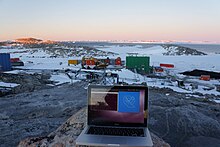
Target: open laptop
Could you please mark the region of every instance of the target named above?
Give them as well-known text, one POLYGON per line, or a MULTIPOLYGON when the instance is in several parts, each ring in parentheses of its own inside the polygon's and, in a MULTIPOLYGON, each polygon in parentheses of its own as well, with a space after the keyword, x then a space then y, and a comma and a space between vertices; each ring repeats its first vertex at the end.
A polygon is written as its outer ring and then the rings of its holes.
POLYGON ((76 145, 79 146, 83 145, 88 146, 126 146, 145 147, 149 147, 153 146, 152 140, 147 127, 148 117, 148 90, 147 86, 113 86, 89 85, 88 90, 88 112, 87 125, 76 140, 76 145))

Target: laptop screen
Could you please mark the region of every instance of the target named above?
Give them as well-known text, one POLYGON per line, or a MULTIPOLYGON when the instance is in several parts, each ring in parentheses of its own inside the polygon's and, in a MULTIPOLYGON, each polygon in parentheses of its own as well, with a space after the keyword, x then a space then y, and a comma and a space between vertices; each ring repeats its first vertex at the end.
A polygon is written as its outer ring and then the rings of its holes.
POLYGON ((147 121, 147 101, 148 93, 147 87, 143 86, 98 86, 90 85, 88 91, 89 91, 89 95, 88 116, 88 124, 91 125, 101 125, 110 126, 114 125, 119 126, 139 126, 137 127, 144 126, 145 128, 147 121))

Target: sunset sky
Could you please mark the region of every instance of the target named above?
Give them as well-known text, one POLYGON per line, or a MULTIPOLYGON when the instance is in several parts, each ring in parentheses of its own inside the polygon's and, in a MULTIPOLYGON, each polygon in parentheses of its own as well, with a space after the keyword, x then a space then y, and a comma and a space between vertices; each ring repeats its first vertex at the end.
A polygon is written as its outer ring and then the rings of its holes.
POLYGON ((23 37, 33 37, 42 39, 59 40, 165 40, 188 41, 207 41, 220 43, 220 0, 0 0, 0 40, 10 40, 23 37))

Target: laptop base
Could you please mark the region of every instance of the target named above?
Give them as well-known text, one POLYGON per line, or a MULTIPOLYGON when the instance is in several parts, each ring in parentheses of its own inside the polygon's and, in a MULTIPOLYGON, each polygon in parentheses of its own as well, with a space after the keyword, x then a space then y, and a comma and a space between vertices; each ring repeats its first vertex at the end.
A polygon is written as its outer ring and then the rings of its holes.
POLYGON ((76 146, 108 146, 115 147, 113 146, 128 147, 152 147, 153 145, 151 137, 148 129, 146 127, 146 137, 140 137, 134 136, 136 137, 128 136, 119 136, 101 135, 96 135, 86 134, 86 133, 89 128, 89 126, 88 126, 84 128, 84 129, 80 135, 77 139, 76 142, 76 146))

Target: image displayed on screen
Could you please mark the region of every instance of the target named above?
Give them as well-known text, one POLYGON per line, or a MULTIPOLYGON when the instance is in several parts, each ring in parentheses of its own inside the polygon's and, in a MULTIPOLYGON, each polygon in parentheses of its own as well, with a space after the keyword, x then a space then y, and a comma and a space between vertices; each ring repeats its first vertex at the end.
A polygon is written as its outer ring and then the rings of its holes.
POLYGON ((130 90, 128 89, 112 89, 110 90, 94 88, 95 89, 91 89, 91 96, 89 106, 89 119, 93 122, 97 122, 101 123, 105 122, 116 123, 144 123, 144 106, 145 90, 135 89, 130 90))
POLYGON ((140 92, 119 92, 118 95, 118 112, 122 112, 139 113, 140 109, 140 92))

